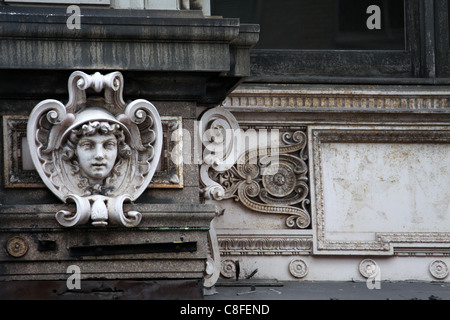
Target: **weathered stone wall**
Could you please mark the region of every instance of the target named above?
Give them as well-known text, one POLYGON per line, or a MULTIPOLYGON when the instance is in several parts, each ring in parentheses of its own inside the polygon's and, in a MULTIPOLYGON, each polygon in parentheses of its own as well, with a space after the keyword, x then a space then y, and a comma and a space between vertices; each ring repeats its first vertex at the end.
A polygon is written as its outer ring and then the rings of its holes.
MULTIPOLYGON (((68 16, 65 7, 0 5, 0 88, 0 111, 2 118, 3 177, 0 182, 0 241, 2 248, 0 259, 0 295, 9 295, 22 287, 19 281, 58 281, 58 287, 64 287, 69 266, 76 265, 80 268, 82 281, 121 280, 161 281, 160 297, 181 297, 174 288, 191 287, 193 296, 199 297, 204 277, 208 274, 207 263, 211 253, 210 223, 215 215, 215 206, 201 203, 198 164, 171 158, 174 149, 181 146, 183 135, 194 136, 198 104, 216 105, 249 73, 248 49, 258 40, 258 26, 241 26, 237 19, 207 18, 198 10, 106 10, 82 6, 81 29, 69 29, 66 24, 68 16), (60 209, 74 210, 74 203, 64 204, 47 189, 32 166, 26 142, 26 127, 31 110, 42 100, 53 99, 66 103, 68 98, 68 78, 76 69, 87 73, 120 71, 124 79, 123 98, 126 103, 140 98, 152 102, 161 116, 164 133, 161 161, 150 185, 134 203, 126 205, 129 210, 137 210, 142 213, 142 221, 138 227, 125 229, 115 226, 97 228, 87 225, 66 228, 56 223, 55 214, 60 209), (167 280, 175 280, 171 285, 167 280)), ((194 144, 185 146, 181 153, 193 153, 194 144)), ((56 298, 50 293, 53 283, 42 286, 50 291, 43 296, 56 298)), ((96 96, 94 90, 88 90, 86 94, 96 96)))
POLYGON ((263 167, 260 161, 248 162, 248 176, 243 175, 242 168, 237 164, 225 172, 215 172, 212 168, 210 177, 224 189, 224 196, 212 198, 206 202, 216 204, 220 213, 214 220, 222 261, 222 278, 236 277, 236 262, 240 267, 240 279, 249 276, 262 279, 303 280, 363 281, 367 279, 398 281, 404 280, 447 281, 450 232, 448 227, 450 166, 449 96, 446 87, 337 85, 260 85, 244 84, 232 93, 222 105, 237 119, 242 130, 254 130, 260 133, 271 130, 279 131, 280 164, 287 164, 289 159, 305 160, 307 165, 306 180, 302 176, 300 168, 280 166, 277 172, 281 179, 270 181, 261 174, 263 167), (283 151, 285 147, 295 145, 291 139, 296 135, 305 134, 307 140, 301 149, 283 151), (307 225, 292 223, 292 215, 304 209, 311 219, 307 225), (307 194, 295 202, 295 195, 300 189, 307 194), (280 210, 272 210, 273 205, 280 210))

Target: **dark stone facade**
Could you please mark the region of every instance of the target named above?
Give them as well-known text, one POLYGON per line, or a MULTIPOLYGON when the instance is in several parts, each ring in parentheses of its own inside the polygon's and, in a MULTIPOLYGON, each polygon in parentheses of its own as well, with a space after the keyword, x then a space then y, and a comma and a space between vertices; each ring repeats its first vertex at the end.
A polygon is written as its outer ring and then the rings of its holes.
MULTIPOLYGON (((218 105, 248 74, 250 66, 249 49, 257 42, 259 27, 254 25, 240 25, 239 19, 205 18, 200 11, 109 10, 86 8, 82 10, 80 29, 68 29, 66 23, 68 16, 64 8, 15 6, 0 5, 0 112, 3 117, 27 116, 39 101, 52 98, 64 102, 68 99, 67 80, 73 71, 80 70, 86 73, 120 71, 124 77, 124 101, 145 98, 156 106, 161 116, 181 116, 183 128, 193 135, 198 106, 218 105)), ((78 265, 81 270, 81 278, 94 289, 103 285, 96 282, 121 280, 121 287, 133 287, 133 281, 157 284, 149 297, 168 298, 200 298, 206 260, 209 251, 208 238, 209 225, 215 214, 214 206, 201 204, 199 194, 198 165, 186 163, 183 168, 183 188, 150 188, 131 206, 139 208, 143 215, 143 222, 139 227, 128 229, 109 227, 99 229, 88 227, 64 228, 57 224, 54 215, 61 207, 72 206, 61 203, 47 188, 22 185, 12 188, 6 186, 7 172, 0 183, 0 244, 5 249, 0 251, 0 297, 15 297, 26 281, 42 282, 42 298, 64 298, 51 294, 65 286, 68 265, 78 265), (16 250, 26 250, 14 257, 6 248, 10 239, 16 239, 16 250)), ((32 291, 20 298, 34 298, 32 291)), ((4 157, 0 162, 5 166, 4 157)))

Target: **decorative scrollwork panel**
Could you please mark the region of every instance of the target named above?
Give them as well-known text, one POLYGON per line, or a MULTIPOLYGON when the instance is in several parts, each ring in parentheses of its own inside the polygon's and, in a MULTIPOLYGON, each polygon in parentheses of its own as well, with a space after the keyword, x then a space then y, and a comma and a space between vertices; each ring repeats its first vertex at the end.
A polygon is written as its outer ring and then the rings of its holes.
MULTIPOLYGON (((201 178, 204 185, 203 192, 205 199, 221 200, 228 199, 233 199, 254 211, 268 214, 281 215, 286 215, 286 226, 290 228, 309 228, 311 220, 308 207, 310 202, 309 197, 308 170, 306 149, 307 139, 304 127, 283 126, 279 124, 275 127, 271 125, 267 126, 241 125, 238 133, 234 127, 233 138, 239 137, 240 141, 231 138, 227 141, 233 141, 235 149, 229 150, 223 158, 218 157, 212 162, 203 164, 201 168, 201 178), (231 167, 229 162, 230 154, 239 154, 231 167), (221 166, 221 160, 228 161, 228 166, 221 166), (249 137, 249 141, 244 140, 249 137)), ((236 121, 230 112, 220 108, 215 108, 220 110, 221 120, 231 119, 230 122, 236 127, 236 121)), ((217 154, 212 153, 209 158, 214 158, 217 154)), ((223 142, 228 139, 218 139, 223 142)), ((206 123, 207 119, 201 118, 206 123)))

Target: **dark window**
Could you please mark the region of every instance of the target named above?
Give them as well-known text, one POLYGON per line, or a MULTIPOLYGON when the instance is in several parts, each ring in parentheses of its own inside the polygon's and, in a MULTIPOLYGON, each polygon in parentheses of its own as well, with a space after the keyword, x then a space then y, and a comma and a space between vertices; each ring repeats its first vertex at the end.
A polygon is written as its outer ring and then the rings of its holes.
POLYGON ((405 48, 404 29, 404 4, 402 0, 283 0, 212 0, 211 5, 212 14, 227 17, 239 17, 242 23, 250 23, 259 24, 261 29, 259 44, 254 48, 265 49, 391 49, 401 50, 405 48), (380 23, 381 29, 368 29, 366 23, 371 14, 367 14, 367 8, 372 5, 377 5, 380 9, 380 23))

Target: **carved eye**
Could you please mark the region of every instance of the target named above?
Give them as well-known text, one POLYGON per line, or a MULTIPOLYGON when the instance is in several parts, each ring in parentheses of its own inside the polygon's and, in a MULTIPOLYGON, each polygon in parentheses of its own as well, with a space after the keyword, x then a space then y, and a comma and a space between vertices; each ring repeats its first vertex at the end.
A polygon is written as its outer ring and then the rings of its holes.
POLYGON ((90 150, 94 147, 92 142, 85 140, 81 140, 83 141, 80 141, 79 145, 82 149, 86 150, 90 150))
POLYGON ((116 146, 116 142, 113 140, 109 140, 104 143, 104 148, 110 150, 114 149, 116 146))

